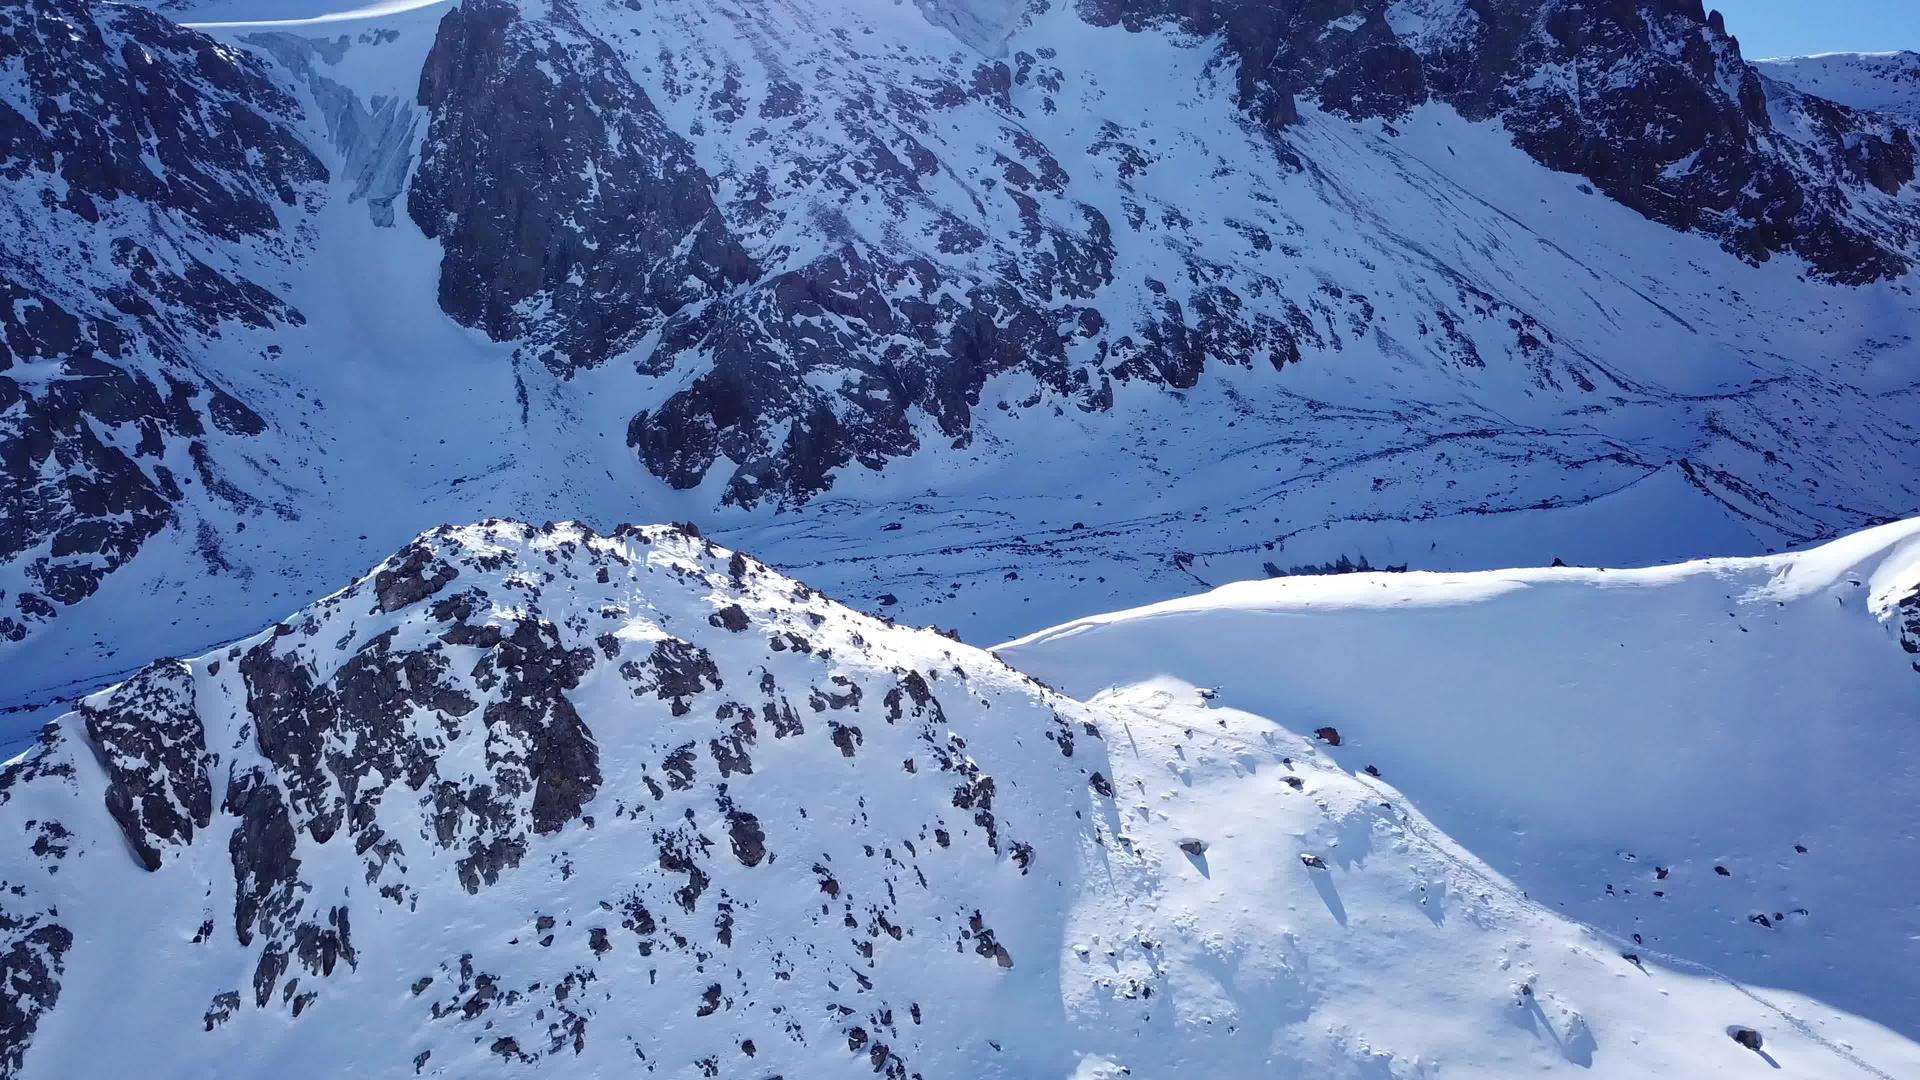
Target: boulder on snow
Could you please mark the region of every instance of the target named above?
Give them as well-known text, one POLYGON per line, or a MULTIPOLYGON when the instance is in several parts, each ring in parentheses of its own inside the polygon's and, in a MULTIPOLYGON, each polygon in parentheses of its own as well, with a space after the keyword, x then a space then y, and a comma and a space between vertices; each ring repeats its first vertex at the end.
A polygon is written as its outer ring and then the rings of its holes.
POLYGON ((1308 869, 1327 870, 1329 866, 1319 854, 1310 853, 1301 853, 1300 860, 1308 869))
POLYGON ((1759 1032, 1753 1029, 1745 1027, 1735 1027, 1729 1030, 1730 1037, 1736 1042, 1750 1050, 1757 1052, 1761 1050, 1763 1045, 1763 1039, 1759 1032))
POLYGON ((1331 726, 1327 726, 1316 729, 1314 735, 1329 745, 1338 746, 1342 744, 1342 737, 1338 729, 1331 726))
POLYGON ((1189 856, 1198 857, 1204 854, 1208 849, 1208 845, 1204 840, 1189 837, 1178 840, 1178 847, 1189 856))

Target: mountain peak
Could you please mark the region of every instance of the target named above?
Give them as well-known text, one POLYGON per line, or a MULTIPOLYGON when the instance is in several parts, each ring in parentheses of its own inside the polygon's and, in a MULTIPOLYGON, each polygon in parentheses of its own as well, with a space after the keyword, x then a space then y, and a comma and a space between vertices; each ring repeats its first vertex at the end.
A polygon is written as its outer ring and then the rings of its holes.
POLYGON ((676 527, 623 528, 603 537, 579 526, 492 522, 428 532, 360 580, 259 635, 190 661, 163 660, 84 702, 0 778, 0 807, 22 845, 8 858, 25 872, 5 901, 7 946, 32 968, 6 984, 10 1077, 31 1045, 36 1066, 100 1067, 115 1051, 64 1035, 127 978, 160 979, 180 992, 128 1022, 126 1052, 190 1032, 228 1031, 171 1060, 178 1068, 296 1018, 309 1039, 329 1040, 364 985, 383 985, 416 1029, 363 1060, 383 1073, 408 1060, 432 1072, 593 1052, 601 1063, 660 1053, 615 1015, 613 991, 676 1004, 689 1021, 725 1012, 681 1047, 675 1070, 706 1056, 799 1061, 852 1040, 878 1070, 904 1072, 923 1040, 958 1039, 965 1012, 942 1014, 941 984, 981 980, 1032 956, 1028 931, 994 929, 1046 906, 1089 835, 1095 731, 1084 709, 951 639, 855 614, 753 561, 676 527), (178 929, 179 946, 134 957, 104 942, 93 929, 131 898, 151 925, 178 929), (927 954, 905 971, 874 965, 890 946, 927 954), (820 1023, 845 1029, 821 1047, 820 1023))

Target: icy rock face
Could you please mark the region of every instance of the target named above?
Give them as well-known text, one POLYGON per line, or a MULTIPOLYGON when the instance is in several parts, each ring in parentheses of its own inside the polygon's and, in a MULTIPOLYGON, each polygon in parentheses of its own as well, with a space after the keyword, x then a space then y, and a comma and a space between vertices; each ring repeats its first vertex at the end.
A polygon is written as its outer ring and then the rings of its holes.
POLYGON ((1277 4, 1229 0, 1177 5, 1158 0, 1081 0, 1089 21, 1144 31, 1170 23, 1219 40, 1238 65, 1241 102, 1270 125, 1291 122, 1297 95, 1345 116, 1395 118, 1428 99, 1448 102, 1470 118, 1500 119, 1520 148, 1547 167, 1588 177, 1602 193, 1666 225, 1718 235, 1730 250, 1755 261, 1790 250, 1836 281, 1865 282, 1906 273, 1916 221, 1910 208, 1889 207, 1873 193, 1893 194, 1915 177, 1915 144, 1907 128, 1766 82, 1743 58, 1718 13, 1709 16, 1699 0, 1486 0, 1325 0, 1277 4))
MULTIPOLYGON (((1099 798, 1087 776, 1106 767, 1086 709, 943 637, 853 614, 753 561, 674 528, 627 528, 603 537, 580 528, 494 523, 427 534, 364 579, 256 637, 190 662, 160 661, 47 730, 38 746, 0 775, 7 891, 0 908, 0 1076, 19 1076, 47 1010, 95 1007, 62 991, 75 964, 91 974, 138 960, 74 938, 121 893, 159 924, 181 920, 180 985, 246 976, 169 1010, 187 1031, 266 1031, 328 999, 401 1008, 422 1035, 381 1049, 377 1072, 545 1059, 644 1062, 660 1048, 615 1015, 632 1011, 704 1020, 675 1069, 721 1059, 728 1077, 808 1070, 808 1054, 847 1055, 889 1077, 915 1074, 917 1047, 964 1040, 969 1005, 946 1009, 939 988, 1051 957, 1019 955, 1022 933, 995 933, 1003 914, 1051 904, 1099 798), (928 966, 885 962, 898 949, 933 958, 928 966), (391 952, 399 930, 424 943, 391 952)), ((71 1039, 41 1054, 40 1062, 99 1060, 71 1039)))
MULTIPOLYGON (((837 471, 855 464, 874 470, 921 449, 970 447, 983 388, 991 378, 1022 375, 1035 386, 1028 405, 1050 399, 1087 413, 1110 409, 1118 381, 1189 389, 1209 365, 1276 369, 1299 358, 1303 345, 1325 340, 1309 314, 1347 306, 1329 294, 1253 307, 1247 295, 1278 296, 1278 284, 1257 273, 1235 282, 1200 255, 1181 251, 1168 261, 1206 280, 1188 292, 1150 275, 1119 279, 1116 238, 1129 227, 1090 199, 1049 144, 1030 130, 1013 96, 1059 90, 1063 73, 1046 57, 1023 52, 1005 59, 949 49, 903 63, 850 33, 795 39, 795 29, 818 32, 812 13, 792 12, 775 19, 740 19, 733 34, 684 41, 665 18, 644 28, 663 36, 652 73, 661 105, 689 127, 723 176, 723 211, 743 246, 766 253, 769 273, 750 287, 669 322, 642 370, 651 375, 687 372, 687 385, 632 419, 627 438, 651 473, 690 489, 721 469, 726 502, 798 504, 829 488, 837 471)), ((936 22, 1003 9, 937 5, 936 22)), ((1151 211, 1125 199, 1136 229, 1151 211)), ((1125 153, 1117 134, 1106 152, 1125 153)))
POLYGON ((950 30, 958 37, 984 54, 993 57, 1003 56, 1007 52, 1009 39, 1029 11, 1044 6, 1044 0, 914 0, 930 22, 950 30))
POLYGON ((0 6, 0 415, 0 561, 0 638, 14 639, 95 591, 101 580, 174 519, 184 477, 198 477, 202 491, 246 499, 220 477, 221 447, 265 431, 267 422, 199 362, 196 346, 228 324, 259 328, 300 323, 300 313, 248 277, 226 251, 269 248, 280 241, 283 215, 297 213, 327 172, 296 132, 297 106, 269 79, 260 61, 137 8, 37 0, 0 6))
POLYGON ((756 268, 732 239, 712 202, 709 181, 605 43, 583 32, 562 4, 541 21, 523 20, 516 5, 499 0, 474 0, 448 12, 422 74, 418 101, 431 117, 408 199, 409 216, 428 235, 444 242, 439 298, 448 315, 501 341, 526 339, 527 350, 559 374, 600 363, 634 344, 675 312, 756 276, 756 268))
POLYGON ((353 184, 348 199, 367 201, 370 218, 377 226, 390 227, 395 223, 394 204, 402 192, 413 162, 414 140, 421 115, 407 100, 379 94, 364 102, 352 88, 328 76, 327 68, 339 63, 352 40, 344 36, 330 41, 303 37, 288 33, 262 33, 246 36, 247 44, 264 51, 305 82, 321 112, 330 140, 343 159, 353 184))

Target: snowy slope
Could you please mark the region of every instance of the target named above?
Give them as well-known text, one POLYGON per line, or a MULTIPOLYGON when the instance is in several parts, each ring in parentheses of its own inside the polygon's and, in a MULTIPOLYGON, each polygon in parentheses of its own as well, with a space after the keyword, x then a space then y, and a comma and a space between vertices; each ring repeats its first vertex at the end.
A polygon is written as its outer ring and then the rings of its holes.
MULTIPOLYGON (((213 307, 110 359, 126 379, 30 355, 2 374, 29 405, 0 408, 1 463, 34 505, 8 509, 0 534, 0 708, 13 746, 60 704, 170 652, 200 652, 321 595, 426 527, 503 513, 532 520, 690 520, 861 607, 957 627, 973 642, 1340 557, 1452 570, 1572 560, 1634 565, 1777 550, 1912 512, 1920 501, 1920 408, 1909 363, 1920 312, 1904 278, 1841 286, 1790 251, 1751 266, 1705 221, 1683 233, 1518 147, 1509 123, 1435 99, 1358 120, 1303 90, 1294 122, 1274 130, 1247 114, 1232 34, 1106 23, 1071 3, 523 4, 331 5, 322 0, 148 4, 207 30, 150 53, 185 80, 213 48, 286 98, 266 114, 325 165, 262 237, 230 244, 153 200, 106 201, 106 226, 45 208, 72 186, 52 167, 6 180, 7 234, 63 272, 21 276, 93 317, 119 319, 99 297, 129 273, 96 252, 117 228, 170 253, 198 254, 284 303, 274 318, 213 307), (439 191, 511 189, 544 231, 500 282, 473 271, 482 312, 450 311, 443 285, 464 244, 523 236, 478 210, 414 218, 424 157, 439 191), (657 180, 686 211, 628 234, 604 225, 652 188, 657 180), (421 95, 438 48, 437 72, 514 73, 513 94, 476 76, 473 97, 421 95), (679 224, 723 222, 713 265, 691 260, 679 224), (525 99, 514 126, 458 123, 490 101, 525 99), (610 351, 598 364, 556 372, 554 340, 610 351), (488 41, 489 20, 512 22, 497 65, 455 47, 488 41), (173 379, 204 390, 187 413, 168 403, 173 379), (261 425, 221 426, 230 397, 261 425), (647 145, 580 135, 595 122, 647 145)), ((1784 86, 1771 99, 1769 147, 1848 193, 1846 221, 1899 249, 1915 193, 1864 184, 1827 145, 1882 146, 1883 120, 1839 122, 1784 86)), ((1393 25, 1413 46, 1444 51, 1459 5, 1398 1, 1393 25)), ((8 67, 0 92, 27 117, 68 69, 51 55, 33 84, 8 67)), ((127 9, 38 0, 27 8, 77 25, 127 9)), ((1656 170, 1676 192, 1713 163, 1681 154, 1656 170)), ((1660 46, 1677 55, 1726 45, 1706 24, 1660 46)), ((1555 60, 1535 89, 1578 85, 1579 62, 1555 60)), ((245 160, 220 161, 216 180, 258 188, 245 160)), ((169 313, 167 281, 123 301, 169 313)))
POLYGON ((1911 125, 1920 125, 1920 54, 1908 51, 1880 53, 1831 53, 1757 61, 1756 66, 1765 74, 1814 95, 1860 109, 1882 111, 1898 115, 1911 125))
POLYGON ((1741 989, 1773 1027, 1794 1026, 1861 1051, 1886 1076, 1912 1073, 1911 1048, 1880 1059, 1839 1032, 1851 1015, 1915 1037, 1920 924, 1908 871, 1920 857, 1910 809, 1920 785, 1920 740, 1911 724, 1920 664, 1920 526, 1909 520, 1801 553, 1633 571, 1569 568, 1465 574, 1363 574, 1238 584, 1201 596, 1066 624, 997 648, 997 654, 1066 692, 1205 730, 1219 716, 1338 734, 1318 754, 1389 798, 1408 800, 1438 828, 1548 910, 1590 926, 1608 944, 1741 989))
POLYGON ((862 616, 679 529, 586 530, 495 523, 430 532, 352 586, 250 638, 188 661, 161 661, 62 719, 2 776, 0 1075, 564 1076, 1289 1077, 1733 1076, 1896 1077, 1915 1075, 1911 901, 1894 899, 1911 858, 1912 738, 1897 711, 1917 673, 1875 614, 1920 584, 1911 523, 1800 556, 1616 575, 1577 571, 1276 583, 1061 628, 1001 652, 1092 699, 1079 702, 947 637, 862 616), (1785 647, 1801 663, 1774 711, 1729 689, 1726 667, 1762 682, 1785 647), (1682 706, 1650 715, 1583 705, 1606 687, 1660 687, 1682 706), (1827 718, 1781 717, 1825 678, 1827 718), (1719 742, 1739 706, 1751 755, 1719 742), (1728 1037, 1740 1025, 1762 1032, 1764 1060, 1728 1037), (1309 731, 1332 720, 1347 738, 1329 749, 1309 731), (1496 623, 1511 655, 1481 654, 1496 623), (1484 707, 1462 715, 1463 678, 1484 707), (1767 929, 1746 915, 1789 908, 1767 929))

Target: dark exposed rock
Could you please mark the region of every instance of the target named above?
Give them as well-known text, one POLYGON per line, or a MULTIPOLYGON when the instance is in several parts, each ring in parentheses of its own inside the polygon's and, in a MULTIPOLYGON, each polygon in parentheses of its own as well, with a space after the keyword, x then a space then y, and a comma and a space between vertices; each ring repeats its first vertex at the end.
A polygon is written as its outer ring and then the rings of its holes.
POLYGON ((286 930, 299 909, 298 878, 301 861, 295 853, 297 835, 278 788, 272 785, 261 771, 255 770, 235 778, 226 795, 223 808, 240 820, 228 841, 235 886, 235 929, 241 945, 251 944, 257 934, 275 938, 286 930))
POLYGON ((225 1023, 241 1007, 241 999, 238 991, 225 991, 214 996, 204 1016, 205 1031, 211 1032, 218 1026, 225 1023))
MULTIPOLYGON (((668 323, 651 365, 662 373, 680 355, 711 356, 713 366, 657 409, 634 417, 627 438, 649 469, 677 487, 695 487, 723 457, 735 464, 725 498, 736 503, 802 499, 830 487, 832 472, 855 462, 871 468, 921 448, 913 427, 916 412, 931 416, 942 435, 964 446, 985 379, 1011 370, 1025 371, 1062 396, 1088 399, 1092 388, 1085 370, 1075 371, 1066 359, 1070 337, 1059 328, 1092 312, 1074 305, 1046 310, 1011 286, 981 287, 957 298, 934 265, 921 259, 901 266, 849 246, 668 323), (842 386, 830 394, 807 381, 806 374, 831 369, 842 386), (874 350, 873 342, 911 340, 915 347, 874 350)), ((1096 210, 1085 208, 1091 240, 1060 257, 1058 269, 1084 278, 1061 289, 1068 296, 1087 296, 1103 282, 1113 255, 1107 227, 1096 210)), ((1081 242, 1057 232, 1050 243, 1068 249, 1081 242)))
POLYGON ((163 847, 184 847, 192 842, 195 831, 208 826, 213 808, 204 728, 196 707, 192 671, 182 662, 162 659, 112 691, 100 705, 80 705, 90 743, 109 778, 105 803, 143 865, 150 871, 161 867, 163 847))
POLYGON ((392 612, 415 603, 438 592, 458 576, 458 571, 450 565, 434 558, 431 550, 424 545, 416 543, 405 550, 397 562, 391 562, 377 573, 374 588, 377 612, 392 612))
POLYGON ((276 236, 287 209, 305 205, 327 173, 298 135, 298 107, 256 58, 134 6, 38 0, 0 8, 0 54, 11 60, 15 92, 0 102, 0 203, 34 240, 19 249, 18 223, 0 238, 0 411, 10 416, 0 436, 0 562, 19 562, 39 593, 0 617, 0 637, 17 640, 64 605, 79 603, 174 519, 174 508, 187 494, 161 458, 186 451, 214 477, 209 494, 247 498, 218 474, 229 457, 223 447, 266 430, 259 414, 192 363, 195 345, 230 321, 253 327, 301 323, 301 315, 223 260, 220 245, 276 236))
POLYGON ((73 935, 65 928, 52 922, 35 925, 0 925, 0 931, 5 931, 6 950, 0 953, 0 1074, 17 1077, 25 1053, 44 1013, 57 1003, 66 952, 73 946, 73 935))
POLYGON ((439 303, 450 316, 501 341, 524 341, 529 353, 560 374, 599 364, 629 347, 675 312, 754 276, 754 265, 730 236, 712 200, 709 180, 607 44, 576 26, 568 8, 556 4, 543 22, 522 19, 517 6, 500 0, 471 0, 448 10, 422 72, 418 102, 430 112, 429 128, 408 196, 408 213, 426 234, 443 242, 439 303))
POLYGON ((657 642, 649 660, 655 674, 654 688, 660 698, 670 700, 675 715, 685 715, 691 708, 689 699, 709 686, 716 690, 723 688, 720 674, 711 657, 705 650, 682 640, 673 639, 657 642))
POLYGON ((750 624, 749 618, 739 604, 730 604, 709 617, 710 623, 736 633, 745 631, 750 624))
POLYGON ((1897 211, 1865 211, 1864 188, 1895 192, 1915 177, 1913 137, 1893 124, 1771 83, 1745 61, 1722 23, 1696 0, 1476 0, 1428 13, 1411 40, 1396 35, 1383 3, 1249 0, 1080 0, 1079 9, 1090 22, 1142 31, 1168 24, 1217 39, 1237 67, 1240 105, 1276 130, 1297 121, 1296 95, 1347 118, 1397 118, 1428 99, 1449 103, 1470 119, 1499 119, 1521 149, 1549 168, 1586 176, 1604 194, 1666 226, 1714 233, 1730 250, 1753 261, 1791 250, 1831 279, 1857 283, 1904 274, 1914 222, 1897 211), (1797 136, 1776 129, 1775 115, 1802 117, 1797 136))
POLYGON ((980 956, 993 958, 1002 969, 1013 967, 1013 959, 1003 944, 999 943, 993 930, 985 925, 981 911, 975 910, 969 918, 968 926, 974 938, 974 952, 980 956))
MULTIPOLYGON (((1910 657, 1917 657, 1912 662, 1915 671, 1920 673, 1920 589, 1915 589, 1899 600, 1891 614, 1903 649, 1910 657)), ((1796 844, 1797 850, 1805 851, 1796 844)))
POLYGON ((756 817, 750 813, 734 810, 727 813, 733 853, 742 864, 750 867, 758 865, 766 855, 765 835, 756 817))

